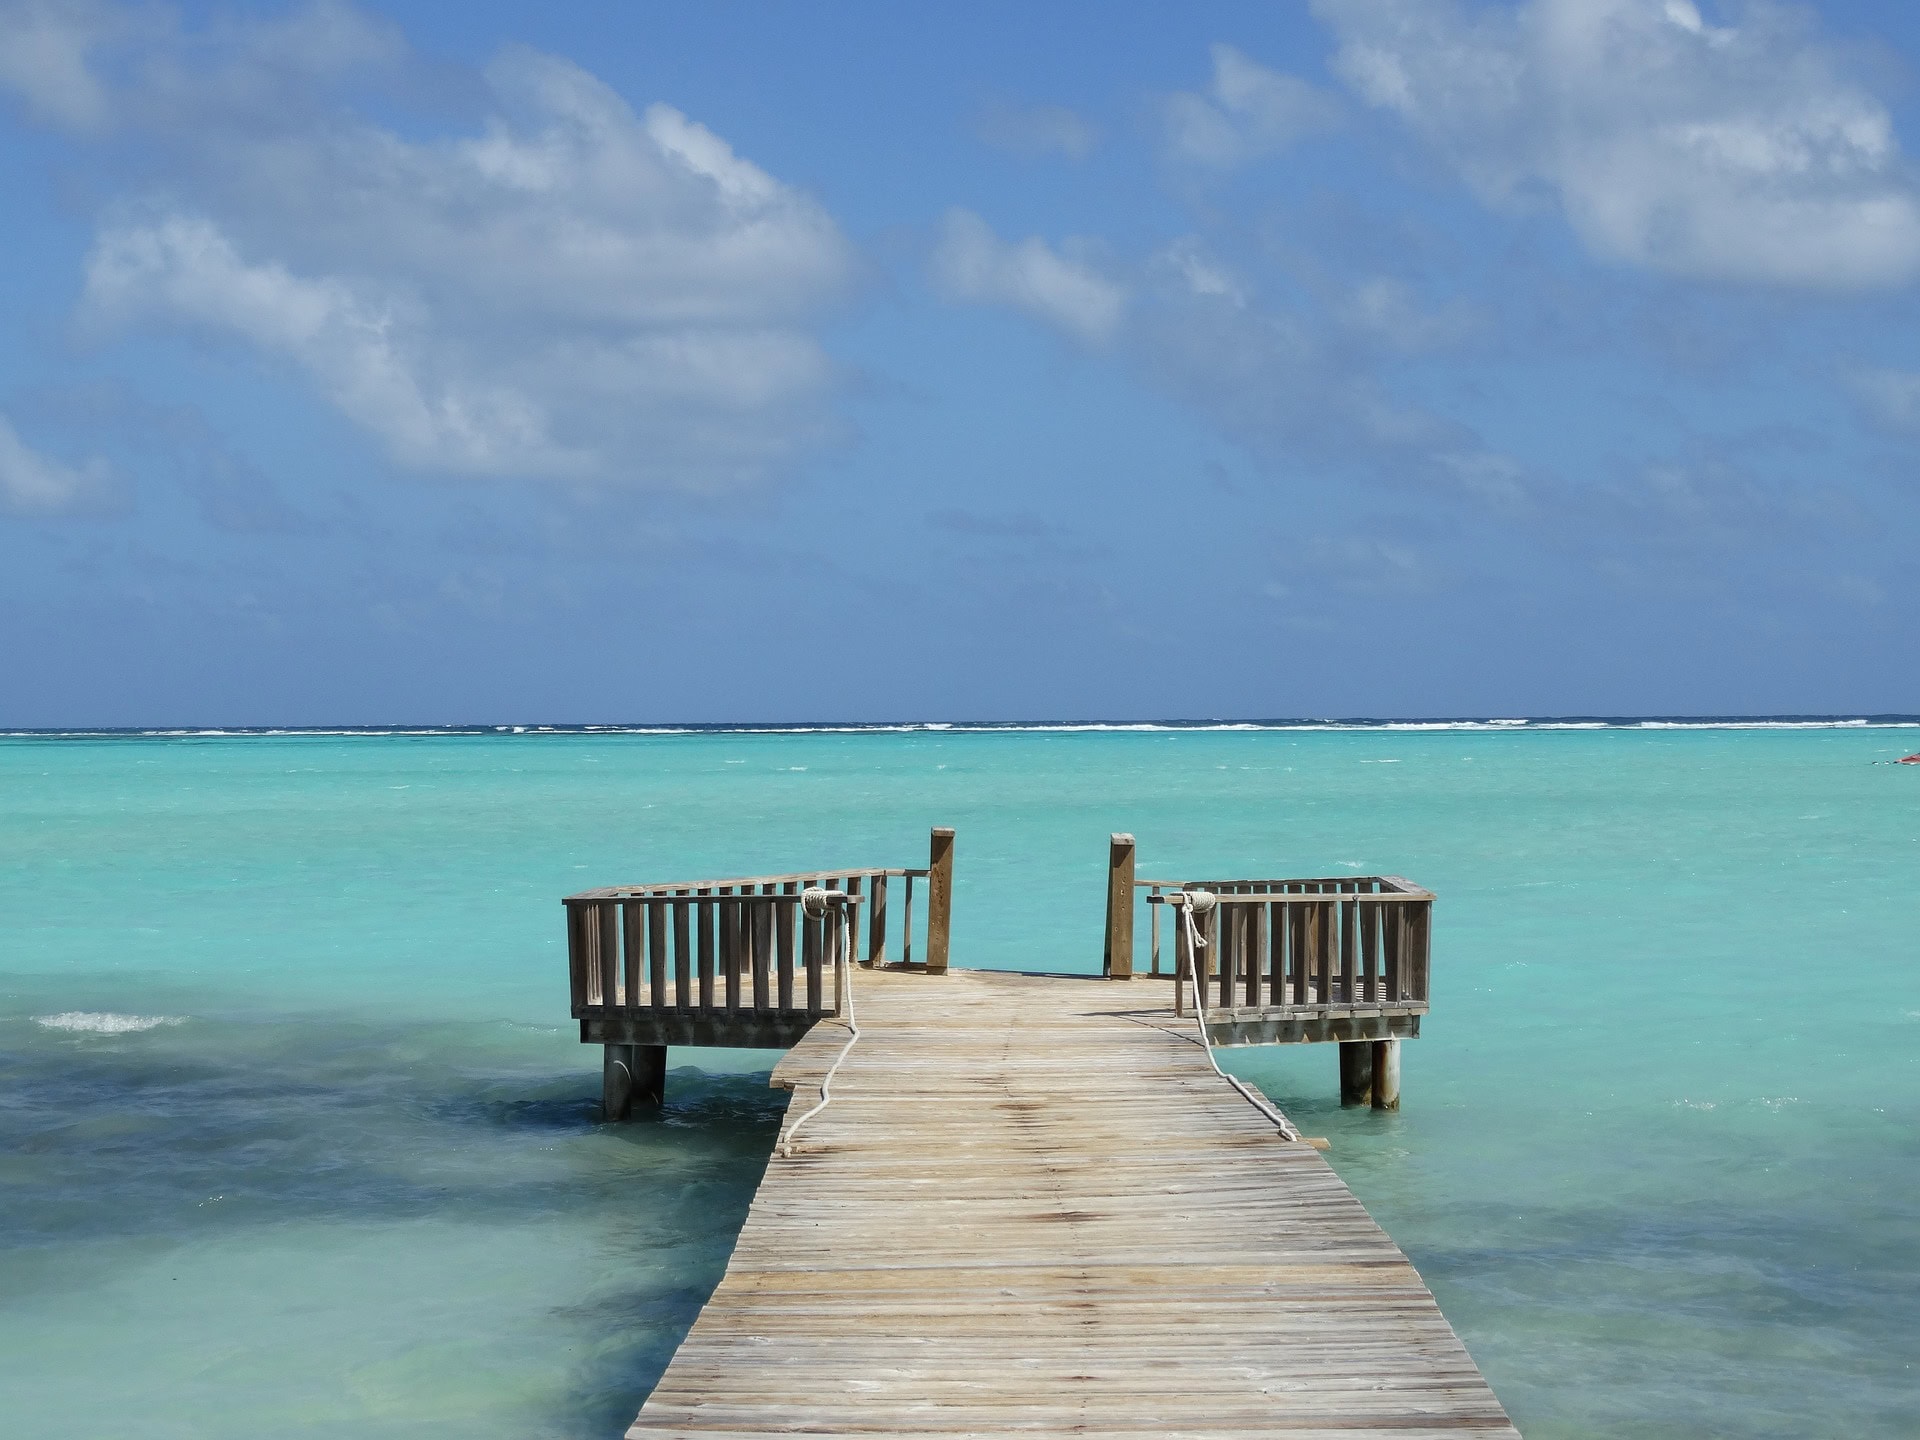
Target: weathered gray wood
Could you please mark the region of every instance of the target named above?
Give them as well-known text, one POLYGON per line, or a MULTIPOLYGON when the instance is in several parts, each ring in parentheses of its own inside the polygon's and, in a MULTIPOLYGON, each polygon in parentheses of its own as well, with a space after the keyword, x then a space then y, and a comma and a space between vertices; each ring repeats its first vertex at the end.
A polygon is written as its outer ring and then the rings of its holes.
POLYGON ((573 1013, 577 1016, 589 1002, 588 961, 585 918, 588 908, 585 904, 570 900, 565 902, 571 1002, 573 1013))
POLYGON ((773 931, 775 910, 792 908, 787 906, 755 905, 744 916, 749 933, 752 976, 753 1009, 764 1011, 772 1006, 773 931))
POLYGON ((603 902, 595 905, 597 926, 597 957, 599 964, 599 1004, 617 1004, 619 981, 620 940, 619 935, 619 904, 612 902, 603 902))
POLYGON ((1134 899, 1135 839, 1130 833, 1115 833, 1110 836, 1103 972, 1111 978, 1130 979, 1133 974, 1134 930, 1134 899))
POLYGON ((1207 1030, 1215 1048, 1257 1045, 1321 1043, 1392 1038, 1417 1038, 1420 1032, 1420 1013, 1390 1012, 1372 1015, 1347 1013, 1324 1015, 1287 1010, 1276 1012, 1239 1012, 1229 1015, 1211 1015, 1207 1030))
POLYGON ((1373 1087, 1371 1097, 1372 1108, 1396 1112, 1400 1107, 1400 1045, 1398 1040, 1389 1039, 1372 1042, 1370 1046, 1373 1087))
POLYGON ((622 991, 622 1003, 631 1006, 639 1003, 645 981, 644 970, 644 905, 638 902, 624 902, 619 905, 622 919, 624 972, 622 991))
POLYGON ((690 925, 689 902, 678 898, 672 906, 674 942, 675 992, 677 1007, 682 1010, 691 1009, 693 978, 693 961, 690 925))
POLYGON ((806 1008, 817 1016, 823 1008, 822 947, 822 919, 802 914, 801 919, 803 934, 803 961, 806 974, 806 1008))
MULTIPOLYGON (((1211 1070, 1187 1027, 1144 1023, 1165 986, 957 971, 938 981, 896 969, 856 974, 862 1035, 834 1078, 834 1100, 769 1164, 722 1279, 639 1414, 629 1436, 749 1437, 799 1433, 872 1436, 1057 1435, 1216 1437, 1279 1433, 1305 1440, 1517 1440, 1517 1433, 1413 1268, 1309 1144, 1291 1144, 1211 1070)), ((812 1106, 848 1032, 822 1021, 776 1067, 773 1084, 793 1091, 787 1123, 812 1106)))
MULTIPOLYGON (((697 930, 698 1003, 701 1010, 710 1010, 714 1007, 715 929, 716 915, 714 902, 708 898, 696 898, 695 903, 697 930)), ((710 892, 706 890, 695 891, 697 897, 708 896, 710 892)))
POLYGON ((582 1042, 590 1044, 617 1043, 664 1046, 784 1049, 796 1043, 821 1016, 807 1009, 730 1012, 643 1008, 636 1010, 615 1010, 605 1015, 589 1014, 580 1020, 582 1042))
POLYGON ((887 902, 889 877, 883 873, 873 877, 870 895, 869 925, 868 965, 880 965, 886 963, 887 902))
POLYGON ((915 876, 912 872, 907 872, 904 877, 906 882, 904 901, 904 921, 902 935, 902 964, 912 965, 913 927, 913 907, 915 876))
MULTIPOLYGON (((796 906, 783 905, 774 908, 775 940, 777 959, 777 1003, 779 1010, 793 1009, 795 954, 796 938, 795 934, 796 906)), ((793 885, 789 881, 782 889, 790 893, 793 885)))
POLYGON ((669 958, 667 941, 669 912, 669 905, 662 901, 647 901, 645 905, 648 923, 648 981, 651 1003, 654 1009, 664 1008, 669 1002, 669 958))
POLYGON ((927 967, 929 971, 944 972, 949 966, 951 912, 955 831, 951 828, 937 827, 932 830, 928 871, 928 914, 927 967))

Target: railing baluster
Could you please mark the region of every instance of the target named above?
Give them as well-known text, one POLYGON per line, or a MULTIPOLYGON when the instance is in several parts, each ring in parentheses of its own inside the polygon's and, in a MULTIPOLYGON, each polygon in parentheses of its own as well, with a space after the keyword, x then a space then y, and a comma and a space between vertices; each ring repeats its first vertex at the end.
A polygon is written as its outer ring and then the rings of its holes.
POLYGON ((1248 938, 1247 955, 1248 968, 1245 988, 1246 1002, 1251 1008, 1261 1005, 1263 972, 1266 960, 1267 948, 1264 921, 1267 907, 1263 905, 1247 905, 1239 907, 1245 911, 1244 923, 1248 938))
POLYGON ((580 902, 566 901, 565 906, 568 950, 571 1008, 576 1013, 586 1005, 588 988, 587 951, 584 919, 585 908, 580 902))
POLYGON ((822 969, 833 976, 833 1003, 829 1014, 840 1015, 845 1013, 844 981, 840 967, 842 946, 840 912, 830 904, 822 920, 822 969))
MULTIPOLYGON (((765 1010, 771 1007, 771 964, 773 943, 772 938, 774 906, 763 900, 750 907, 749 923, 752 937, 753 1004, 756 1010, 765 1010)), ((769 885, 762 887, 764 894, 771 894, 775 887, 769 885)))
MULTIPOLYGON (((677 1007, 683 1011, 693 1008, 693 972, 694 968, 690 905, 686 898, 677 898, 672 907, 674 938, 674 952, 677 1007)), ((686 897, 689 892, 682 890, 675 890, 676 897, 686 897)))
POLYGON ((1411 1000, 1424 1004, 1429 1002, 1429 982, 1431 901, 1419 900, 1410 904, 1409 970, 1411 975, 1411 1000))
POLYGON ((668 964, 667 941, 668 905, 660 900, 649 900, 646 905, 648 935, 647 950, 649 986, 651 1006, 657 1010, 664 1008, 668 1000, 668 964))
POLYGON ((1377 904, 1357 905, 1360 921, 1360 939, 1361 969, 1364 980, 1363 1000, 1369 1004, 1380 1004, 1380 973, 1378 959, 1379 908, 1377 904))
POLYGON ((1269 902, 1261 907, 1263 922, 1270 936, 1268 1003, 1276 1007, 1285 1005, 1287 993, 1286 960, 1286 906, 1269 902))
MULTIPOLYGON (((791 1011, 794 1003, 793 991, 795 953, 794 914, 797 902, 784 899, 772 908, 775 912, 777 967, 777 985, 778 1007, 783 1011, 791 1011)), ((783 895, 794 894, 794 884, 788 883, 783 888, 783 895)))
POLYGON ((712 1009, 714 1005, 715 925, 716 920, 715 907, 711 888, 697 889, 695 903, 697 938, 698 1004, 701 1009, 712 1009))
POLYGON ((1202 983, 1211 984, 1217 974, 1224 977, 1227 969, 1225 958, 1221 952, 1223 927, 1220 922, 1220 906, 1216 906, 1206 913, 1201 926, 1202 938, 1205 942, 1203 967, 1206 978, 1202 983))
POLYGON ((903 950, 903 964, 910 965, 912 961, 914 875, 907 873, 904 905, 903 950))
MULTIPOLYGON (((718 901, 719 953, 723 976, 725 1008, 730 1012, 738 1011, 741 999, 741 908, 729 899, 718 901)), ((720 887, 720 895, 730 897, 734 892, 734 886, 720 887)))
POLYGON ((803 939, 803 958, 806 974, 808 1012, 817 1015, 823 1013, 823 991, 821 971, 821 919, 805 914, 803 909, 801 920, 803 939))
POLYGON ((874 966, 884 965, 886 961, 887 902, 889 878, 885 871, 874 873, 870 893, 870 911, 868 921, 868 964, 874 966))
POLYGON ((618 1002, 619 968, 619 916, 617 903, 602 900, 596 904, 598 937, 598 952, 600 987, 599 1002, 603 1008, 614 1008, 618 1002))
POLYGON ((644 906, 636 900, 626 900, 620 904, 623 931, 622 944, 624 968, 623 1004, 629 1008, 638 1007, 642 993, 645 949, 644 942, 644 906))

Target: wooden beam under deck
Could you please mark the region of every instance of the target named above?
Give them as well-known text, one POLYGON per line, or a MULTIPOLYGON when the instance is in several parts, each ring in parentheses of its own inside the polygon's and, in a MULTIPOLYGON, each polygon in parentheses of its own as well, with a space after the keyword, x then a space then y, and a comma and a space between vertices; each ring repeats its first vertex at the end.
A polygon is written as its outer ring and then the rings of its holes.
MULTIPOLYGON (((1431 1440, 1518 1435, 1411 1264, 1310 1145, 1292 1143, 1210 1068, 1190 1029, 1172 1021, 1157 987, 979 971, 930 976, 861 969, 852 980, 861 1037, 833 1079, 833 1098, 770 1162, 725 1274, 629 1432, 631 1436, 1064 1434, 1191 1437, 1281 1433, 1298 1440, 1431 1440)), ((782 1137, 811 1105, 848 1032, 823 1020, 777 1066, 773 1083, 795 1091, 782 1137)))

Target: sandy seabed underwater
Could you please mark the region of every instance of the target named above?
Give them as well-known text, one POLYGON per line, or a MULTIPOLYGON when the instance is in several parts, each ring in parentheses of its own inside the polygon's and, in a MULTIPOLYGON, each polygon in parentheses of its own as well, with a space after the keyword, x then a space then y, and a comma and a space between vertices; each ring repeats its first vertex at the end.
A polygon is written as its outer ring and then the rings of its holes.
POLYGON ((1332 1046, 1235 1052, 1231 1064, 1286 1106, 1417 1265, 1530 1440, 1594 1436, 1913 1437, 1920 1421, 1920 768, 1872 764, 1920 748, 1920 731, 1859 726, 1780 729, 1531 727, 130 736, 0 738, 0 1385, 7 1435, 193 1437, 617 1437, 721 1273, 786 1104, 766 1083, 769 1053, 674 1051, 664 1113, 624 1127, 598 1124, 598 1060, 568 1021, 561 894, 604 883, 848 864, 922 864, 930 824, 957 827, 956 964, 1097 971, 1108 832, 1135 832, 1143 874, 1400 872, 1437 891, 1432 1017, 1405 1051, 1402 1112, 1341 1111, 1332 1046))

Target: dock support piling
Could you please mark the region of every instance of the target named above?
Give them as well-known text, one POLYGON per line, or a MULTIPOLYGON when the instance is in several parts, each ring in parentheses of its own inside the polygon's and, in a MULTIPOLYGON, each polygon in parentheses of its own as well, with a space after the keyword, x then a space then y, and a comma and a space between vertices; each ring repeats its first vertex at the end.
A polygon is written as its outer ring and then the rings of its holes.
POLYGON ((1400 1043, 1396 1038, 1371 1042, 1372 1106, 1376 1110, 1397 1111, 1400 1107, 1400 1043))
POLYGON ((1374 1101, 1374 1042, 1362 1041, 1344 1041, 1339 1044, 1339 1060, 1341 1103, 1346 1106, 1366 1105, 1374 1101))
POLYGON ((1135 841, 1130 833, 1113 833, 1110 838, 1109 875, 1103 973, 1115 979, 1131 979, 1133 974, 1135 841))
POLYGON ((927 970, 943 974, 948 969, 953 867, 954 828, 936 827, 931 833, 928 879, 927 970))
POLYGON ((663 1103, 667 1047, 663 1045, 629 1044, 608 1044, 603 1047, 603 1102, 606 1121, 613 1122, 629 1119, 636 1104, 654 1106, 663 1103))

